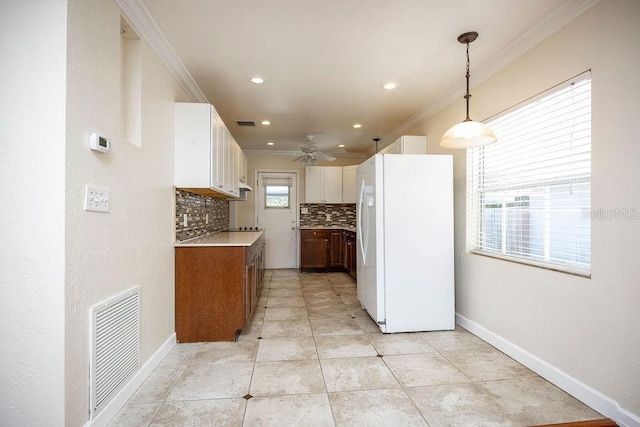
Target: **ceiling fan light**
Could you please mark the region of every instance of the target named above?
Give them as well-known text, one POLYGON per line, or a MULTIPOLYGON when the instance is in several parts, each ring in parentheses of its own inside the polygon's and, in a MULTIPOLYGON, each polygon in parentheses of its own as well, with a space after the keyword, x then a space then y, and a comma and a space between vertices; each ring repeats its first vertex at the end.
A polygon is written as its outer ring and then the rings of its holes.
POLYGON ((488 145, 496 142, 497 139, 494 133, 488 126, 481 122, 473 121, 464 121, 453 126, 445 132, 441 139, 439 145, 446 148, 473 148, 488 145))

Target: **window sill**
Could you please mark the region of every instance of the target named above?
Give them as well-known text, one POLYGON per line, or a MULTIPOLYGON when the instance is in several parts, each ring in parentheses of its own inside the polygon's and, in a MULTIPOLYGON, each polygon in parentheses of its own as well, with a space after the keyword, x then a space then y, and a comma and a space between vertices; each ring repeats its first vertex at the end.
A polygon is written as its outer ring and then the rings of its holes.
POLYGON ((501 260, 518 264, 549 270, 581 277, 591 279, 591 272, 587 272, 578 270, 574 270, 567 268, 563 268, 560 266, 554 266, 548 265, 531 260, 524 260, 496 254, 474 250, 467 252, 472 254, 501 260))

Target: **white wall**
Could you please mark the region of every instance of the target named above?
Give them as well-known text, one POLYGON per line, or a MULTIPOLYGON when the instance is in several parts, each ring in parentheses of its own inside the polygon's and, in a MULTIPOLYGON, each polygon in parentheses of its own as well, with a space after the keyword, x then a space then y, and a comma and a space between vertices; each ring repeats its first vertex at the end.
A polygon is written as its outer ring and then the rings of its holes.
POLYGON ((112 0, 70 0, 68 4, 68 20, 66 190, 66 316, 65 345, 66 425, 83 425, 88 418, 89 316, 91 306, 136 285, 141 285, 141 363, 145 362, 174 331, 174 273, 172 240, 174 223, 172 191, 173 177, 173 102, 189 100, 167 69, 146 43, 142 41, 142 138, 140 147, 119 140, 120 130, 120 10, 112 0), (86 184, 109 188, 111 201, 110 213, 84 212, 83 207, 84 188, 86 184), (107 155, 91 151, 87 143, 90 132, 100 132, 112 138, 112 151, 107 155))
MULTIPOLYGON (((592 278, 588 279, 465 253, 465 151, 446 151, 436 145, 447 128, 464 117, 464 104, 461 99, 409 132, 428 135, 430 153, 453 152, 455 165, 456 309, 458 314, 548 363, 581 382, 614 400, 625 410, 640 416, 640 262, 640 219, 592 220, 592 278)), ((637 43, 640 38, 640 2, 631 0, 607 0, 601 2, 502 70, 472 89, 471 112, 473 118, 481 120, 588 69, 592 69, 592 209, 640 208, 640 127, 638 117, 640 53, 637 43)))
POLYGON ((64 419, 64 191, 65 110, 66 2, 51 0, 36 2, 0 2, 0 55, 3 59, 0 71, 0 346, 0 424, 14 426, 63 425, 64 419))
MULTIPOLYGON (((279 156, 262 156, 248 155, 247 178, 248 184, 255 191, 249 192, 247 201, 237 202, 233 202, 229 215, 235 215, 235 219, 237 225, 250 225, 255 224, 255 199, 257 192, 257 185, 255 181, 255 176, 256 170, 298 170, 298 199, 299 203, 304 203, 305 199, 305 164, 298 162, 292 162, 293 157, 279 156)), ((365 158, 337 157, 335 161, 329 162, 321 162, 318 166, 344 166, 363 163, 365 158)), ((234 219, 232 217, 231 222, 233 223, 234 219)))

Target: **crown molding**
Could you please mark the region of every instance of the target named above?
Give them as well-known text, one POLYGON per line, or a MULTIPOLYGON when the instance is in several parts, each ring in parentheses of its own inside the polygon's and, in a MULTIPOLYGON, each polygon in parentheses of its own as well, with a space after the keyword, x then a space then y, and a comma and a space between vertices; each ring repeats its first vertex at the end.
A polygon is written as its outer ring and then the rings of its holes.
MULTIPOLYGON (((472 88, 483 82, 497 72, 575 19, 587 10, 599 3, 602 0, 567 0, 563 5, 556 9, 519 37, 515 39, 504 48, 494 54, 474 70, 474 82, 471 86, 472 88)), ((465 91, 462 83, 450 87, 443 91, 441 96, 429 104, 387 135, 382 138, 378 145, 379 150, 390 144, 455 101, 463 98, 465 91)), ((375 146, 366 152, 369 157, 376 153, 375 146)))
POLYGON ((126 19, 138 35, 145 40, 158 55, 194 102, 210 103, 175 52, 151 16, 146 8, 140 0, 115 0, 126 19))

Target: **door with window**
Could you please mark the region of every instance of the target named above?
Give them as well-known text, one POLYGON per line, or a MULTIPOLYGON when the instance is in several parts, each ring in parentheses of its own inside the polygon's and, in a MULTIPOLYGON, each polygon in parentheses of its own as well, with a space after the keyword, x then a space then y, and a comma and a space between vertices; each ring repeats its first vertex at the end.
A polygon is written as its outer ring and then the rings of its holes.
POLYGON ((265 228, 265 267, 269 269, 297 268, 297 174, 293 172, 258 172, 258 190, 256 206, 257 225, 261 228, 265 228))

